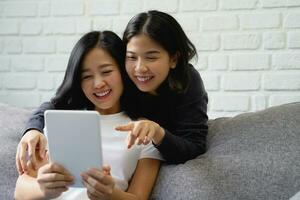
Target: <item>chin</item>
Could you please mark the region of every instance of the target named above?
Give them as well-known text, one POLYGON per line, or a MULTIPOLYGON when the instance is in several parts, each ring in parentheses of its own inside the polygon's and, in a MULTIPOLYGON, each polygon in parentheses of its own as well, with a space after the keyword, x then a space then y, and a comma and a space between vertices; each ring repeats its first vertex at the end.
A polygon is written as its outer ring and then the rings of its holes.
POLYGON ((143 92, 149 92, 150 90, 148 88, 137 86, 138 89, 143 92))
POLYGON ((102 110, 107 110, 111 108, 113 106, 107 105, 108 106, 104 105, 100 105, 102 106, 98 106, 96 107, 102 110))
POLYGON ((139 87, 140 92, 141 91, 147 93, 150 91, 148 90, 140 89, 139 87))

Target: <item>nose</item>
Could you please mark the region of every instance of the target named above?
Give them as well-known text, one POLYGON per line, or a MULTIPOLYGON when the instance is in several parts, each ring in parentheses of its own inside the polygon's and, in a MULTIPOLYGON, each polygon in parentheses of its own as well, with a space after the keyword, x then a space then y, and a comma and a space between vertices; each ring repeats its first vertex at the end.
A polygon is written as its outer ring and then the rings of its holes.
POLYGON ((141 73, 143 73, 147 71, 148 70, 145 64, 142 59, 138 59, 135 67, 135 71, 141 73))
POLYGON ((99 77, 96 76, 94 80, 94 88, 99 89, 106 85, 105 80, 103 78, 99 77))

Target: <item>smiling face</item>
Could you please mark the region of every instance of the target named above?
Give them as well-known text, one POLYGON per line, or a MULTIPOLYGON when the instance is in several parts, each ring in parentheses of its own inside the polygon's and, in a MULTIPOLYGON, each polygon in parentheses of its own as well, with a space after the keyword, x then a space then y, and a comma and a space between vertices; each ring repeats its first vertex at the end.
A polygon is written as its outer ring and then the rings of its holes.
POLYGON ((123 90, 123 85, 121 75, 118 64, 112 56, 106 51, 100 48, 94 48, 84 57, 83 62, 83 66, 81 76, 81 87, 86 97, 95 105, 95 109, 103 115, 116 113, 120 111, 120 98, 122 94, 123 90))
POLYGON ((145 34, 141 34, 131 38, 127 44, 126 61, 126 70, 130 78, 141 91, 146 92, 153 94, 156 94, 156 91, 162 83, 167 77, 171 68, 175 68, 176 64, 176 60, 175 57, 171 57, 165 49, 164 49, 157 43, 145 34))

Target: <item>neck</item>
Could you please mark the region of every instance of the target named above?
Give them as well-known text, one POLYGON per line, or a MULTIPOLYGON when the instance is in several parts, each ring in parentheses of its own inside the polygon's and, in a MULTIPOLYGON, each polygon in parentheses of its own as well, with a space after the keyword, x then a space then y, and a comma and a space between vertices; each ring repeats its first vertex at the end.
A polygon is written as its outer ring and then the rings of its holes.
POLYGON ((117 104, 111 107, 112 108, 103 109, 96 107, 95 108, 96 112, 97 111, 102 115, 106 115, 115 114, 121 112, 121 107, 120 103, 117 103, 117 104))

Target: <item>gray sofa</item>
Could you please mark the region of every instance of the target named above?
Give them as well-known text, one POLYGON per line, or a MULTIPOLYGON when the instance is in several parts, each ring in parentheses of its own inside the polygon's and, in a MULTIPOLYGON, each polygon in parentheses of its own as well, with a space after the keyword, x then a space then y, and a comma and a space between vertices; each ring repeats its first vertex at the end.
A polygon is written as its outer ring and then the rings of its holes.
MULTIPOLYGON (((294 195, 293 200, 300 198, 300 194, 295 195, 300 189, 300 103, 293 103, 270 108, 260 112, 242 114, 231 118, 220 118, 209 121, 208 150, 205 154, 187 162, 185 164, 162 166, 158 177, 157 182, 152 194, 152 199, 175 200, 180 199, 184 200, 188 199, 211 200, 252 200, 256 199, 263 200, 283 200, 290 199, 294 195)), ((17 176, 15 165, 15 150, 21 134, 22 129, 30 111, 6 105, 0 104, 0 200, 13 199, 14 186, 17 176)))

